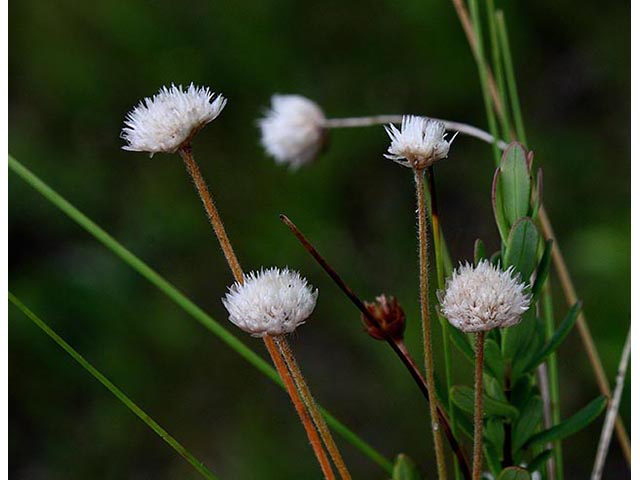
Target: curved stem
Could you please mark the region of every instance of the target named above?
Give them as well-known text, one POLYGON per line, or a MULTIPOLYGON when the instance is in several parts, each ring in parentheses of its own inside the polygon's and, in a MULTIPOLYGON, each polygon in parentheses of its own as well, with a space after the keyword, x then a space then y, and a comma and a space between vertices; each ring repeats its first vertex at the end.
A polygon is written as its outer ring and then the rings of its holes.
POLYGON ((417 204, 418 226, 419 261, 420 293, 420 305, 422 324, 426 377, 429 399, 429 403, 439 479, 446 479, 446 468, 439 425, 439 418, 437 413, 434 375, 429 304, 428 254, 428 244, 426 210, 424 170, 414 168, 414 174, 417 204))
POLYGON ((484 347, 484 338, 485 332, 478 332, 476 335, 476 351, 475 374, 474 399, 474 442, 473 465, 473 480, 480 480, 482 467, 482 439, 483 417, 483 377, 484 347))
POLYGON ((337 468, 338 472, 343 480, 350 480, 351 476, 335 442, 319 409, 312 395, 292 352, 289 344, 284 336, 273 337, 273 338, 292 376, 298 390, 321 437, 328 452, 337 468))
POLYGON ((334 480, 335 477, 327 456, 322 446, 321 440, 315 428, 302 400, 299 395, 290 372, 288 370, 284 359, 276 345, 275 340, 271 337, 265 335, 264 340, 265 345, 278 372, 283 380, 287 391, 294 405, 296 411, 304 427, 313 450, 316 455, 325 479, 334 480))
MULTIPOLYGON (((373 116, 357 117, 326 119, 324 125, 325 128, 352 128, 374 126, 392 123, 401 123, 404 115, 377 115, 373 116)), ((497 139, 489 133, 481 129, 474 126, 459 122, 430 117, 424 117, 442 122, 445 126, 446 130, 455 131, 468 136, 473 137, 490 144, 496 143, 499 149, 504 149, 507 145, 503 140, 497 139)))

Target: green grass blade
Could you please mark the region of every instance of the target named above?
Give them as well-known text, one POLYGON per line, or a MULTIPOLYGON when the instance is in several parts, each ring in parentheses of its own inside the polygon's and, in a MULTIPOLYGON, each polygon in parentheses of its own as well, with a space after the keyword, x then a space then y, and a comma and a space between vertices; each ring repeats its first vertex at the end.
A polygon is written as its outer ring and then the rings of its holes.
POLYGON ((133 413, 137 416, 170 446, 179 454, 197 471, 205 478, 215 480, 217 477, 209 470, 181 444, 165 430, 123 392, 91 364, 33 312, 29 309, 16 297, 10 292, 8 292, 9 301, 14 304, 17 308, 56 343, 79 364, 106 388, 123 404, 133 413))
MULTIPOLYGON (((17 160, 9 155, 9 168, 49 201, 57 207, 120 258, 165 294, 190 315, 219 338, 253 366, 283 388, 281 380, 274 368, 262 358, 195 304, 169 282, 161 276, 65 199, 34 174, 17 160)), ((366 456, 386 470, 390 475, 393 469, 393 463, 372 447, 324 409, 320 408, 331 428, 366 456)))
POLYGON ((490 40, 492 55, 492 63, 499 97, 503 106, 504 113, 499 120, 502 128, 503 138, 507 139, 512 137, 508 110, 508 106, 502 60, 501 49, 496 25, 495 14, 495 7, 494 0, 487 0, 487 14, 489 26, 490 40))
POLYGON ((523 120, 515 75, 508 34, 503 12, 497 11, 495 17, 497 25, 498 35, 504 60, 506 77, 510 101, 513 110, 513 114, 518 140, 526 146, 527 144, 526 134, 523 120))

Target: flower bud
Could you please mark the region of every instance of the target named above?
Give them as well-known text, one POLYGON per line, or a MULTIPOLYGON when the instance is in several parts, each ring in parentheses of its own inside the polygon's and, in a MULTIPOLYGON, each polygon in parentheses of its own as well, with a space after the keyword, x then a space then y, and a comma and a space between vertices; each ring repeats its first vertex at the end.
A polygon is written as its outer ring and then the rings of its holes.
POLYGON ((365 306, 371 317, 362 314, 362 319, 366 332, 373 338, 379 340, 385 340, 392 339, 399 340, 403 338, 405 326, 405 314, 402 308, 394 297, 383 295, 376 297, 376 302, 365 302, 365 306))

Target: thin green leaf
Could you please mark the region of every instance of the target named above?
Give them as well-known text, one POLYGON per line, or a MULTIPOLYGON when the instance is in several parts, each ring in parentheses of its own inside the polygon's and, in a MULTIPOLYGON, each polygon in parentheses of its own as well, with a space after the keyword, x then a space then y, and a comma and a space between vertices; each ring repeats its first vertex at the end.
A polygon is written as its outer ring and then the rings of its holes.
POLYGON ((553 449, 548 449, 543 451, 539 454, 534 457, 527 465, 527 469, 532 473, 540 469, 546 461, 550 458, 553 453, 553 449))
POLYGON ((505 219, 509 225, 514 225, 519 219, 528 215, 530 207, 531 189, 531 179, 527 159, 527 153, 521 144, 514 142, 507 147, 503 153, 500 168, 500 188, 497 194, 502 197, 505 219))
POLYGON ((403 454, 399 454, 396 459, 392 475, 392 480, 420 480, 420 474, 415 464, 407 455, 403 454))
MULTIPOLYGON (((17 160, 9 155, 9 168, 49 201, 88 232, 131 267, 166 295, 186 312, 214 334, 264 375, 284 389, 283 384, 275 369, 262 358, 195 304, 169 282, 161 276, 65 199, 34 174, 17 160)), ((393 463, 386 458, 333 416, 326 409, 321 408, 322 412, 331 428, 365 455, 388 472, 392 473, 393 463)))
POLYGON ((535 280, 531 290, 531 292, 534 298, 537 298, 541 290, 548 275, 550 267, 552 256, 551 256, 553 244, 553 240, 549 238, 545 243, 543 254, 540 261, 537 266, 535 280))
POLYGON ((543 413, 543 404, 541 398, 538 396, 531 396, 520 411, 520 415, 514 425, 513 431, 512 446, 513 450, 516 451, 520 449, 532 435, 535 431, 537 426, 541 422, 543 413))
POLYGON ((134 402, 121 390, 91 364, 41 319, 10 292, 8 292, 9 301, 15 305, 20 311, 45 333, 72 358, 107 389, 127 408, 137 416, 159 436, 163 440, 180 455, 197 471, 205 478, 212 480, 217 478, 211 471, 206 468, 204 464, 193 455, 134 402))
POLYGON ((514 266, 515 270, 520 273, 522 281, 528 281, 536 263, 538 242, 539 235, 536 227, 532 220, 527 217, 523 217, 514 224, 510 231, 505 252, 505 266, 514 266))
POLYGON ((499 167, 495 171, 492 184, 491 197, 495 221, 501 238, 502 243, 506 244, 510 227, 505 217, 503 197, 501 183, 501 172, 499 167))
POLYGON ((487 368, 487 372, 501 383, 504 381, 504 363, 499 345, 495 340, 491 339, 485 340, 484 355, 485 364, 487 368))
POLYGON ((519 353, 523 351, 530 341, 535 329, 535 312, 530 308, 523 316, 520 322, 516 325, 502 330, 502 352, 503 358, 507 361, 513 361, 519 353))
MULTIPOLYGON (((483 402, 484 414, 487 416, 498 416, 512 418, 516 418, 518 414, 518 410, 507 403, 499 401, 484 395, 483 398, 483 402)), ((473 413, 474 409, 474 392, 472 388, 465 386, 453 386, 450 392, 454 403, 463 411, 469 413, 473 413)))
POLYGON ((529 439, 525 447, 527 448, 534 445, 551 442, 565 438, 585 428, 601 414, 607 405, 607 398, 603 395, 598 397, 577 413, 563 422, 551 428, 538 433, 529 439))
POLYGON ((581 307, 581 302, 577 302, 571 309, 554 334, 549 341, 544 347, 527 365, 523 371, 531 371, 541 363, 559 346, 569 333, 575 324, 577 320, 581 307))
POLYGON ((474 264, 476 265, 482 260, 486 258, 486 251, 485 246, 481 239, 476 239, 474 243, 474 264))
POLYGON ((468 339, 466 334, 455 328, 451 326, 448 329, 449 337, 453 343, 456 347, 471 364, 474 364, 475 360, 475 353, 468 339))

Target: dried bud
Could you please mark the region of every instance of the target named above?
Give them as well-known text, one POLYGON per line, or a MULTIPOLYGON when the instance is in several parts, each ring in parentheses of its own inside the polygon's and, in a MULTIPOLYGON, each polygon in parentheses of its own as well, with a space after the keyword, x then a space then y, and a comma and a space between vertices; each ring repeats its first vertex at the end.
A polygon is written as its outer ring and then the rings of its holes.
POLYGON ((388 297, 383 294, 375 298, 376 302, 365 302, 365 307, 373 319, 363 314, 362 319, 366 332, 375 339, 380 340, 394 339, 398 340, 403 338, 405 326, 405 314, 402 308, 394 297, 388 297))

